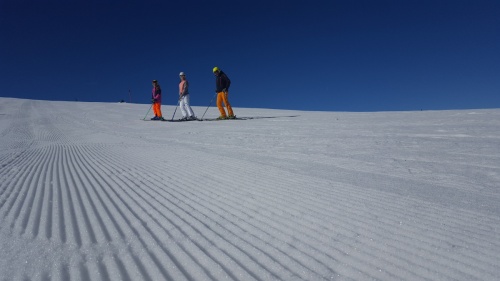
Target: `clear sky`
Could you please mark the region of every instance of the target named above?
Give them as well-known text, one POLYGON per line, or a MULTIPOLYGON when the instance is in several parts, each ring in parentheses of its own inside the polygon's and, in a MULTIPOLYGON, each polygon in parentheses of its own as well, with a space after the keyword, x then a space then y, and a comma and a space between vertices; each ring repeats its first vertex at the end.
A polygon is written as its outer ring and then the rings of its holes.
POLYGON ((0 96, 52 100, 114 102, 122 100, 149 104, 152 79, 157 79, 162 87, 164 104, 176 104, 180 70, 186 72, 190 87, 192 105, 208 106, 214 94, 214 78, 212 68, 218 65, 232 80, 229 99, 233 107, 248 107, 309 110, 344 111, 424 110, 435 109, 500 108, 500 0, 402 0, 258 1, 101 1, 0 0, 0 96))

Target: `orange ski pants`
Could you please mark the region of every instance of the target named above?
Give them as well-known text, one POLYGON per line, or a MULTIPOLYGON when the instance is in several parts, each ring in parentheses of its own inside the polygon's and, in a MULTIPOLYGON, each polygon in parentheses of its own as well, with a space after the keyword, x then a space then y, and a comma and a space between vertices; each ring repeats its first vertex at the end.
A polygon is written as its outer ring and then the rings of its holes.
POLYGON ((162 117, 161 108, 161 104, 157 102, 155 103, 153 103, 153 109, 154 115, 158 117, 162 117))
POLYGON ((223 106, 222 103, 224 103, 227 109, 228 113, 227 113, 229 116, 233 116, 234 114, 231 106, 228 99, 228 92, 219 92, 217 95, 217 106, 220 112, 221 116, 226 117, 227 117, 226 113, 223 106))

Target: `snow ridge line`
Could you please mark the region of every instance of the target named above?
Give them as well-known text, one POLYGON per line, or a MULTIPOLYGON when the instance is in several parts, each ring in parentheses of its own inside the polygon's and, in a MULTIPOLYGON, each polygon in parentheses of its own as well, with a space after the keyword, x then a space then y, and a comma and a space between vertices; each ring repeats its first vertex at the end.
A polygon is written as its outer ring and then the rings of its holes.
MULTIPOLYGON (((383 169, 369 167, 377 163, 393 168, 390 159, 378 162, 362 153, 342 162, 332 160, 338 155, 307 155, 311 152, 319 152, 324 140, 317 141, 315 149, 293 150, 294 141, 288 142, 279 136, 264 137, 264 143, 277 146, 261 148, 247 141, 248 149, 239 147, 238 141, 231 138, 212 147, 192 136, 192 128, 176 126, 179 131, 159 137, 154 134, 141 135, 146 129, 122 140, 128 127, 115 128, 112 122, 97 122, 98 130, 93 129, 92 117, 76 120, 60 118, 57 111, 51 115, 31 109, 36 125, 8 131, 9 152, 0 151, 0 222, 0 246, 6 246, 5 241, 19 243, 14 249, 30 249, 18 258, 37 271, 36 276, 22 269, 23 265, 1 262, 0 270, 7 270, 6 280, 206 280, 264 280, 275 279, 286 280, 367 279, 390 280, 414 279, 423 280, 457 280, 498 279, 500 271, 496 268, 500 250, 498 218, 469 210, 441 205, 435 202, 384 191, 382 184, 407 185, 440 184, 443 179, 424 181, 427 165, 414 181, 398 180, 405 168, 389 170, 385 176, 373 177, 368 174, 383 169), (42 256, 48 262, 38 261, 30 256, 42 256), (27 136, 26 142, 17 141, 18 136, 27 136), (8 158, 16 153, 21 153, 19 158, 8 158), (379 189, 369 189, 367 185, 374 184, 379 189), (93 136, 96 132, 107 137, 93 136), (19 271, 9 269, 13 264, 19 271), (345 161, 347 169, 340 169, 345 161)), ((464 175, 464 179, 481 184, 474 176, 464 175)), ((223 124, 228 130, 236 124, 223 124)))
POLYGON ((107 156, 106 158, 108 158, 107 156))
MULTIPOLYGON (((176 225, 174 226, 180 230, 178 231, 184 232, 183 235, 184 236, 186 232, 180 228, 186 228, 187 226, 188 230, 186 231, 191 231, 192 233, 191 226, 191 225, 186 223, 185 218, 187 214, 188 218, 190 215, 184 212, 181 208, 177 208, 179 212, 183 212, 183 214, 179 214, 174 212, 174 216, 177 217, 181 218, 185 222, 181 225, 183 226, 176 225)), ((249 275, 247 276, 252 279, 258 280, 260 279, 254 276, 252 278, 252 271, 247 270, 245 275, 249 275)), ((223 250, 224 248, 228 248, 222 244, 221 243, 222 249, 225 255, 231 255, 231 253, 223 250)), ((241 276, 242 272, 240 271, 233 274, 233 277, 237 279, 236 276, 241 276)), ((204 223, 200 220, 196 221, 191 221, 196 225, 201 223, 203 224, 204 223)), ((236 261, 237 263, 237 259, 232 259, 234 260, 225 261, 231 263, 236 261)), ((245 266, 244 263, 239 264, 242 270, 245 266)), ((156 220, 154 215, 150 215, 150 217, 154 220, 156 220)), ((218 249, 218 247, 212 247, 213 251, 214 250, 218 249)), ((131 195, 131 196, 128 197, 132 199, 135 197, 131 195)), ((233 244, 233 247, 239 247, 235 244, 233 244)), ((141 206, 141 204, 136 203, 136 205, 141 206)), ((193 235, 188 235, 185 237, 190 237, 193 235)), ((146 201, 145 205, 146 204, 151 204, 146 201)), ((244 254, 243 250, 240 254, 244 254)), ((226 271, 230 270, 226 267, 226 271)), ((106 157, 106 159, 111 159, 108 157, 106 157)), ((199 236, 201 233, 196 234, 199 236)), ((148 189, 144 189, 145 192, 148 189)), ((174 202, 170 202, 174 204, 176 203, 174 202)), ((161 213, 161 210, 157 212, 161 213)), ((211 246, 214 243, 210 243, 211 246)), ((191 241, 189 242, 195 242, 193 241, 195 240, 191 241)), ((229 269, 232 270, 236 270, 234 269, 229 269)), ((203 237, 199 237, 202 238, 203 240, 203 237)), ((200 250, 204 251, 203 249, 200 250)), ((106 165, 109 166, 111 165, 106 165)), ((105 167, 104 165, 103 168, 105 167)), ((148 186, 150 185, 145 185, 148 186)), ((164 209, 163 212, 165 211, 164 209)), ((192 255, 195 256, 197 255, 192 255)), ((213 279, 216 280, 218 279, 213 279)))
POLYGON ((24 169, 17 169, 9 171, 3 184, 5 187, 1 197, 0 208, 1 212, 0 217, 4 222, 9 216, 11 222, 9 228, 13 227, 22 210, 23 204, 28 196, 29 192, 29 186, 32 180, 34 172, 37 166, 43 161, 43 157, 36 156, 41 152, 38 150, 27 150, 24 155, 18 163, 24 169))
MULTIPOLYGON (((220 204, 215 204, 213 208, 210 204, 205 204, 201 197, 199 200, 191 199, 192 198, 198 197, 194 192, 187 190, 184 195, 178 192, 176 193, 180 195, 173 194, 172 191, 165 190, 167 194, 166 198, 170 197, 177 198, 181 202, 185 202, 188 206, 192 206, 197 205, 202 206, 208 211, 202 211, 203 215, 207 215, 207 213, 212 213, 217 216, 222 215, 227 222, 225 223, 231 224, 231 219, 226 219, 225 215, 226 213, 231 214, 231 212, 225 209, 221 211, 220 210, 216 211, 214 209, 220 204), (193 201, 191 205, 188 201, 193 201)), ((261 229, 262 233, 268 236, 270 235, 265 230, 261 229)), ((236 232, 240 233, 248 230, 249 229, 242 229, 236 232)), ((260 240, 259 236, 253 234, 251 235, 260 240)), ((309 256, 309 254, 305 252, 302 252, 302 256, 303 255, 309 256)), ((241 218, 234 214, 231 215, 238 218, 235 219, 241 218)), ((310 258, 315 259, 313 255, 310 254, 310 258)), ((245 215, 242 217, 250 217, 250 215, 245 215)), ((220 223, 215 221, 215 224, 219 225, 220 223)), ((275 249, 279 252, 281 252, 279 248, 275 249)), ((268 241, 261 240, 265 243, 268 243, 268 241)), ((261 228, 255 225, 252 227, 261 228)), ((235 206, 237 210, 240 206, 235 206)), ((291 245, 287 245, 290 247, 296 247, 291 245)), ((178 190, 180 186, 174 190, 178 190)), ((234 205, 230 207, 235 207, 234 205)), ((207 195, 210 196, 210 194, 207 195)))
MULTIPOLYGON (((140 210, 134 210, 130 208, 131 212, 134 212, 139 219, 139 216, 145 225, 149 225, 148 221, 152 220, 156 228, 165 230, 166 234, 173 239, 175 238, 173 234, 156 219, 156 217, 163 217, 167 218, 162 214, 158 212, 156 216, 150 215, 151 209, 147 208, 141 207, 140 210), (144 214, 149 214, 146 218, 144 214), (140 217, 138 214, 142 214, 140 217)), ((128 206, 140 206, 145 205, 137 203, 138 198, 143 196, 139 193, 131 195, 125 189, 121 191, 124 191, 130 196, 126 197, 121 197, 121 201, 125 203, 128 206), (129 199, 133 202, 128 203, 129 199)), ((128 182, 120 180, 120 178, 113 178, 114 181, 122 186, 126 186, 132 191, 138 187, 131 187, 128 182)), ((192 255, 184 249, 182 249, 189 257, 193 261, 197 263, 197 255, 192 255)), ((102 164, 101 169, 107 170, 111 173, 114 173, 107 167, 113 167, 113 165, 108 165, 100 163, 102 164)), ((157 237, 158 233, 151 231, 151 235, 154 235, 159 242, 162 238, 157 237)), ((164 249, 165 252, 169 253, 169 250, 164 249)), ((151 205, 147 202, 145 202, 146 205, 151 205)), ((182 244, 177 245, 178 246, 183 247, 182 244)), ((203 272, 207 272, 206 268, 203 272)))
MULTIPOLYGON (((105 240, 105 236, 102 231, 97 237, 94 233, 89 237, 86 235, 82 237, 79 237, 78 233, 70 232, 68 235, 78 243, 79 247, 83 249, 92 245, 94 241, 100 240, 101 242, 105 240)), ((86 219, 79 215, 78 220, 76 217, 68 221, 67 223, 75 222, 75 226, 69 229, 81 228, 82 229, 81 233, 93 233, 94 231, 86 221, 86 219)), ((95 187, 91 185, 87 187, 83 186, 80 181, 75 181, 78 189, 84 189, 94 187, 94 192, 102 192, 106 186, 102 185, 102 181, 96 176, 92 175, 92 173, 88 173, 89 176, 93 177, 97 184, 95 187)), ((140 272, 147 275, 142 276, 142 278, 152 278, 146 273, 151 271, 145 268, 144 264, 137 259, 132 263, 136 265, 136 271, 140 272)), ((82 204, 73 205, 77 208, 77 213, 84 213, 89 207, 82 204)), ((106 268, 102 267, 97 271, 99 274, 108 274, 106 268)), ((86 198, 82 193, 81 195, 80 201, 92 201, 92 198, 86 198)), ((115 219, 120 217, 120 213, 118 210, 118 217, 111 216, 111 222, 115 219)), ((97 215, 92 211, 91 214, 86 214, 87 217, 97 215)), ((88 169, 90 165, 88 161, 86 167, 81 167, 88 169)), ((98 197, 101 196, 97 194, 94 200, 99 200, 98 197)), ((110 199, 109 203, 113 206, 114 202, 110 199)), ((125 231, 116 230, 114 231, 123 233, 125 231)), ((134 232, 133 228, 126 231, 134 232)), ((67 193, 76 192, 74 189, 67 193)), ((115 264, 114 266, 116 271, 117 264, 115 264)), ((122 225, 129 225, 128 222, 122 225)), ((101 220, 96 218, 96 222, 101 220)), ((97 264, 101 264, 98 259, 97 264)), ((102 260, 103 256, 98 258, 102 260)), ((69 193, 68 200, 71 196, 69 193)), ((153 265, 156 261, 152 261, 153 265)), ((115 227, 118 224, 114 223, 115 227)), ((146 262, 149 260, 145 258, 146 262)), ((82 176, 78 178, 84 178, 82 176)), ((89 192, 85 194, 91 194, 89 192)), ((100 244, 104 246, 106 244, 100 244)), ((81 267, 82 270, 85 267, 81 267)), ((72 212, 74 215, 75 211, 72 212)))
MULTIPOLYGON (((335 248, 330 248, 332 252, 338 252, 346 254, 349 250, 345 250, 346 252, 343 250, 335 248)), ((366 266, 371 264, 372 263, 368 260, 362 260, 358 263, 361 267, 363 263, 366 266)), ((310 239, 315 240, 317 240, 313 238, 309 238, 313 236, 312 235, 313 228, 311 228, 311 232, 310 233, 306 232, 302 234, 309 236, 307 240, 308 241, 310 241, 310 239)), ((304 227, 300 228, 301 230, 310 228, 313 225, 303 224, 304 227)), ((267 218, 269 219, 274 217, 275 219, 281 217, 277 216, 273 216, 277 214, 275 213, 271 214, 267 218)), ((326 244, 325 241, 318 240, 318 246, 321 247, 320 245, 326 244)), ((281 218, 287 220, 285 219, 289 219, 290 218, 286 216, 282 216, 281 218)), ((282 229, 282 227, 270 226, 271 227, 276 227, 276 229, 282 229)), ((265 221, 263 221, 259 223, 264 223, 265 226, 265 221)), ((296 232, 297 230, 294 231, 292 228, 292 232, 296 232)), ((329 245, 324 246, 329 248, 329 245)), ((289 225, 287 225, 287 227, 292 227, 289 225)))
MULTIPOLYGON (((487 257, 485 258, 476 265, 478 266, 482 266, 483 264, 483 262, 492 266, 491 260, 487 257)), ((348 217, 352 219, 354 217, 354 218, 358 218, 360 214, 354 213, 352 214, 357 216, 348 216, 348 217)), ((368 222, 369 220, 365 221, 360 221, 360 225, 370 224, 368 222)), ((345 208, 343 212, 349 213, 349 208, 345 208)), ((482 258, 482 256, 480 255, 478 256, 474 256, 475 259, 482 258)), ((493 253, 495 252, 493 251, 487 251, 492 253, 492 255, 493 259, 495 256, 493 253)), ((321 205, 319 201, 318 204, 313 204, 313 206, 321 205)), ((390 229, 391 224, 389 224, 386 226, 390 229)), ((260 193, 258 192, 257 194, 264 194, 263 191, 261 192, 260 193)), ((352 198, 351 200, 350 198, 348 202, 351 202, 352 198)), ((431 249, 435 246, 431 246, 430 249, 431 249)), ((486 251, 489 248, 485 248, 486 251)), ((349 224, 349 222, 345 222, 348 224, 349 224)), ((408 237, 411 238, 412 236, 408 237)), ((384 229, 384 227, 381 228, 384 229)), ((483 247, 485 246, 483 245, 482 245, 483 247)), ((263 200, 258 200, 261 201, 263 200)), ((328 214, 323 214, 326 215, 328 214)))
MULTIPOLYGON (((100 223, 103 232, 99 237, 99 244, 104 244, 108 242, 127 240, 132 233, 137 234, 137 229, 129 220, 117 206, 113 197, 105 189, 109 186, 105 184, 105 179, 101 176, 102 171, 93 170, 94 163, 88 159, 86 148, 82 148, 75 156, 79 159, 75 163, 81 163, 77 170, 81 172, 80 178, 84 178, 89 184, 84 186, 86 197, 81 200, 92 202, 101 202, 100 206, 105 210, 99 210, 88 216, 98 216, 101 212, 108 215, 97 218, 100 223), (112 224, 113 228, 109 228, 112 224)), ((150 279, 148 265, 136 258, 131 258, 126 256, 127 266, 135 267, 135 272, 140 272, 143 278, 150 279)), ((157 256, 150 254, 151 259, 145 259, 152 264, 160 265, 157 256)), ((139 241, 144 247, 148 247, 139 235, 139 241)), ((156 268, 153 272, 159 272, 156 268)), ((93 208, 98 208, 94 206, 93 208)), ((102 270, 107 270, 103 268, 102 270)))
MULTIPOLYGON (((188 220, 191 219, 195 219, 194 224, 198 224, 197 229, 199 227, 200 231, 195 230, 199 236, 199 234, 201 234, 201 229, 207 228, 210 229, 213 223, 215 222, 210 222, 202 221, 198 218, 195 216, 191 214, 191 217, 186 218, 185 221, 186 225, 187 224, 194 221, 188 220)), ((169 197, 164 197, 160 194, 157 195, 164 198, 161 198, 170 202, 171 204, 176 206, 177 211, 182 211, 184 206, 179 205, 174 202, 176 201, 172 201, 167 198, 169 197)), ((224 241, 231 244, 235 247, 239 248, 242 246, 236 246, 241 243, 246 244, 246 242, 244 241, 234 242, 234 243, 229 240, 228 241, 226 237, 224 241)), ((251 260, 256 263, 261 267, 264 265, 254 258, 249 256, 251 260)), ((180 199, 176 196, 172 195, 172 200, 176 200, 179 201, 180 199)), ((225 231, 228 231, 233 234, 237 234, 226 228, 225 227, 225 231)), ((216 228, 221 226, 219 223, 215 223, 216 228)), ((223 237, 221 235, 216 232, 214 232, 215 235, 219 235, 219 237, 223 237)), ((158 201, 159 206, 160 205, 164 205, 163 204, 158 201)), ((260 253, 266 255, 268 255, 263 252, 260 253)), ((281 265, 281 267, 286 267, 285 265, 281 265)), ((184 216, 187 214, 182 214, 180 215, 184 216)), ((277 276, 273 274, 275 279, 276 277, 277 276)), ((188 206, 190 205, 186 206, 184 207, 190 207, 188 206)), ((152 197, 150 198, 154 198, 156 197, 152 197)), ((302 264, 301 267, 303 267, 302 264)))
MULTIPOLYGON (((447 217, 447 222, 452 224, 457 225, 457 229, 463 229, 467 224, 462 222, 473 220, 473 221, 477 218, 477 214, 471 212, 461 214, 461 217, 453 216, 447 217)), ((335 197, 335 194, 329 186, 329 184, 325 183, 331 181, 328 177, 324 177, 318 181, 318 178, 322 175, 320 174, 316 177, 315 173, 313 177, 309 177, 311 181, 317 181, 316 188, 320 194, 327 194, 335 197)), ((487 227, 483 228, 479 225, 478 227, 482 230, 481 235, 487 237, 487 238, 476 237, 477 239, 491 242, 492 238, 496 237, 494 233, 491 233, 491 227, 487 227)), ((371 192, 373 198, 372 202, 383 201, 387 201, 387 196, 396 196, 391 193, 381 193, 380 195, 378 190, 377 193, 371 192)), ((350 170, 335 166, 331 166, 329 170, 333 173, 341 172, 345 173, 344 170, 353 174, 364 173, 363 171, 355 170, 350 170)), ((359 194, 358 201, 366 203, 363 196, 367 194, 365 189, 354 188, 353 190, 349 189, 349 192, 353 194, 359 194)), ((400 211, 395 214, 415 215, 420 214, 409 209, 395 205, 392 207, 400 211)), ((337 177, 336 177, 334 182, 337 188, 352 185, 337 177)), ((442 209, 435 205, 426 204, 428 205, 424 208, 431 208, 437 211, 432 214, 442 214, 442 209)), ((260 163, 259 165, 265 166, 265 169, 277 168, 277 164, 266 164, 260 163)), ((441 222, 441 219, 437 220, 432 217, 439 217, 436 215, 426 215, 427 218, 435 222, 441 222)), ((287 173, 292 173, 294 174, 301 173, 300 170, 291 170, 285 169, 287 173)), ((414 204, 423 204, 419 200, 415 200, 414 204)), ((386 177, 391 177, 391 175, 383 175, 386 177)), ((422 227, 422 231, 428 228, 422 227)), ((441 233, 446 234, 446 230, 441 233)), ((303 176, 308 177, 305 173, 303 176)), ((295 166, 299 166, 298 162, 295 166)), ((499 242, 496 246, 500 246, 499 242)), ((378 205, 383 206, 383 203, 378 205)), ((404 217, 399 218, 404 220, 404 217)), ((418 181, 412 181, 416 183, 418 181)))

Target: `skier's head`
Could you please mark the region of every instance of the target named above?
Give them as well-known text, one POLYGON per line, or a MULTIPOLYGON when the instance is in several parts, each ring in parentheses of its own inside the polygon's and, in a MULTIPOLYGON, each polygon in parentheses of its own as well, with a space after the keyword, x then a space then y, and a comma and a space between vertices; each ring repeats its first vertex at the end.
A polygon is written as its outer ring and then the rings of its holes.
POLYGON ((185 78, 185 73, 184 72, 180 72, 179 75, 181 79, 184 78, 185 78))
POLYGON ((216 76, 217 75, 220 73, 220 70, 217 66, 213 68, 213 72, 216 76))

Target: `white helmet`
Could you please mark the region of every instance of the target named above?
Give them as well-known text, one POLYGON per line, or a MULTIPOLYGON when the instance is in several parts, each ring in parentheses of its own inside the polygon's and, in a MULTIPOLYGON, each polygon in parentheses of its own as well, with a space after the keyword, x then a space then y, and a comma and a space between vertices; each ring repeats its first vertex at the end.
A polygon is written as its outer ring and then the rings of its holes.
POLYGON ((179 76, 185 76, 185 73, 184 72, 180 72, 179 76))

